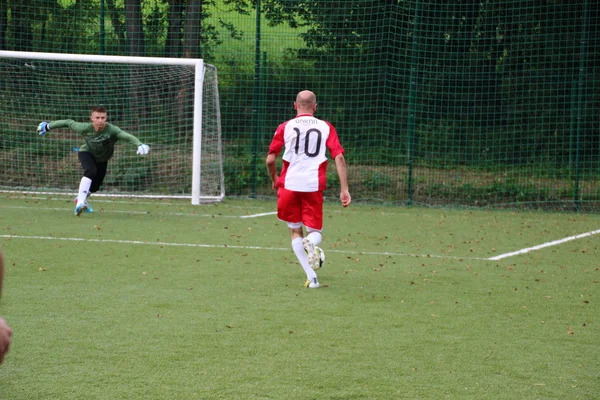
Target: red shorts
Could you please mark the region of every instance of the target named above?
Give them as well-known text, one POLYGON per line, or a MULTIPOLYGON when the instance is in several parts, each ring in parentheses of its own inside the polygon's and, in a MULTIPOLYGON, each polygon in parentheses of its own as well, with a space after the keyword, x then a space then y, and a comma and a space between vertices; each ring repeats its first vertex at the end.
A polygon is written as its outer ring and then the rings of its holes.
POLYGON ((284 188, 278 188, 278 218, 284 222, 293 223, 297 223, 301 222, 305 227, 311 228, 317 230, 322 230, 323 224, 323 191, 311 192, 301 192, 291 191, 284 188))

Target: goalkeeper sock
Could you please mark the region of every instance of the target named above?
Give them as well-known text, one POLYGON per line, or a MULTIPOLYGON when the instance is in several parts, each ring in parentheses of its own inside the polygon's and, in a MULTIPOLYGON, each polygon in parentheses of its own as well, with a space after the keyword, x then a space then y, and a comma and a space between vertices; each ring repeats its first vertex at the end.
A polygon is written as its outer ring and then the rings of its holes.
POLYGON ((85 204, 92 182, 92 180, 91 179, 84 176, 81 180, 79 187, 79 191, 77 199, 77 206, 85 204))
POLYGON ((316 274, 314 270, 310 266, 308 261, 308 257, 304 249, 302 242, 302 238, 297 238, 292 241, 292 248, 294 252, 306 274, 308 280, 313 280, 311 279, 316 278, 316 274))
POLYGON ((322 241, 322 235, 320 231, 309 231, 306 237, 312 242, 314 246, 318 246, 322 241))

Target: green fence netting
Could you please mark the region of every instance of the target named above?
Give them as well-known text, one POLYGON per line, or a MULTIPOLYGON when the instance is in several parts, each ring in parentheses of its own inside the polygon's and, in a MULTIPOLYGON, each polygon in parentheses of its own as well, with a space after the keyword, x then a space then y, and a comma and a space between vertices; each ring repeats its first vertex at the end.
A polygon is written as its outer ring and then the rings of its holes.
MULTIPOLYGON (((201 58, 218 68, 226 196, 273 196, 264 165, 267 147, 278 124, 294 116, 292 105, 296 92, 309 88, 318 95, 318 116, 335 124, 346 151, 351 192, 355 201, 399 204, 593 211, 600 211, 600 127, 600 6, 595 0, 548 0, 464 1, 418 0, 396 1, 196 0, 5 0, 0 3, 0 49, 33 52, 201 58)), ((35 139, 35 126, 18 127, 1 121, 0 155, 35 139)), ((19 95, 8 75, 0 75, 0 119, 4 118, 11 99, 19 95)), ((86 118, 86 114, 71 115, 77 105, 57 103, 54 114, 73 119, 86 118)), ((338 183, 334 172, 329 175, 327 199, 337 199, 338 183)), ((10 177, 0 168, 0 181, 10 181, 10 177)))

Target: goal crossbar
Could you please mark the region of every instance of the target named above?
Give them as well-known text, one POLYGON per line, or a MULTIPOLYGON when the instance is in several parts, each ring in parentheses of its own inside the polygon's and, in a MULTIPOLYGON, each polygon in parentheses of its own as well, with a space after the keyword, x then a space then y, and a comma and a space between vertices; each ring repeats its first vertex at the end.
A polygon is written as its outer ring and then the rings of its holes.
POLYGON ((202 59, 174 58, 151 57, 129 56, 120 56, 102 55, 80 54, 58 53, 32 52, 25 52, 0 50, 0 58, 8 58, 31 59, 42 60, 65 61, 95 62, 102 63, 137 64, 172 65, 195 65, 204 61, 202 59))

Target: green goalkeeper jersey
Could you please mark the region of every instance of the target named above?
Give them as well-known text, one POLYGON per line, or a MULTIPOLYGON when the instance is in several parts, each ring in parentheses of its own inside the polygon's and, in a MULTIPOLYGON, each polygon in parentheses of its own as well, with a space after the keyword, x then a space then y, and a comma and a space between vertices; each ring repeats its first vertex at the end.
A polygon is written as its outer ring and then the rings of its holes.
POLYGON ((67 128, 84 136, 85 143, 80 147, 79 152, 90 152, 98 162, 106 162, 113 156, 115 143, 121 140, 132 144, 138 146, 142 144, 140 140, 134 136, 122 130, 117 126, 107 123, 103 131, 99 132, 95 132, 92 123, 82 123, 68 119, 64 120, 51 121, 49 125, 50 130, 63 128, 67 128))

